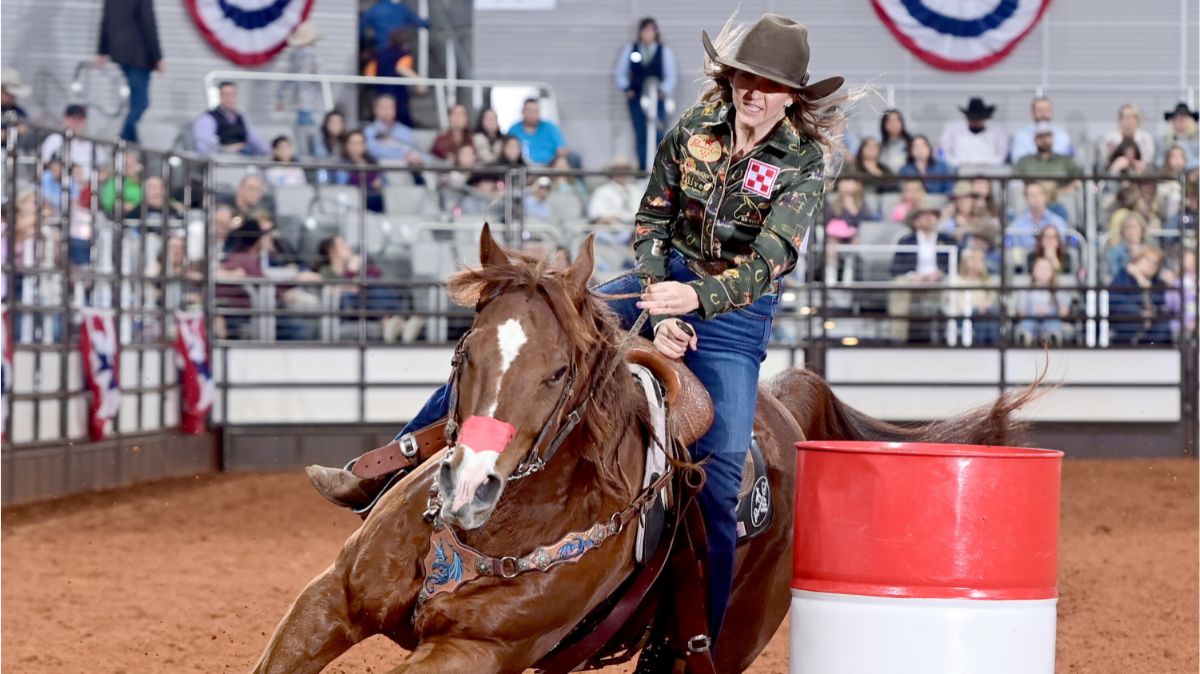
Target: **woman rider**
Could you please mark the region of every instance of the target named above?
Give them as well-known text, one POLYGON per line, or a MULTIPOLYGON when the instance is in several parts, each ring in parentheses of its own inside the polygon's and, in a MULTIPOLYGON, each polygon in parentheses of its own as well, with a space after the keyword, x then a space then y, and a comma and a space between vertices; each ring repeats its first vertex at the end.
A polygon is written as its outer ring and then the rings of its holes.
MULTIPOLYGON (((686 111, 658 149, 649 184, 637 214, 634 247, 644 278, 621 277, 599 288, 601 292, 618 295, 641 290, 641 298, 610 303, 628 327, 644 309, 651 315, 655 348, 671 358, 682 358, 707 388, 719 413, 707 434, 691 449, 695 459, 706 459, 707 483, 699 496, 709 537, 709 619, 714 644, 731 593, 736 537, 736 503, 743 463, 751 439, 759 374, 778 301, 779 281, 795 267, 823 198, 825 133, 835 122, 826 99, 843 84, 840 76, 809 84, 807 28, 785 17, 767 14, 756 22, 734 49, 720 55, 705 32, 702 37, 711 61, 706 68, 710 81, 698 104, 686 111)), ((312 468, 308 471, 318 489, 334 503, 365 509, 376 499, 384 478, 363 479, 348 469, 312 468)), ((392 444, 447 415, 447 387, 441 388, 392 444)))

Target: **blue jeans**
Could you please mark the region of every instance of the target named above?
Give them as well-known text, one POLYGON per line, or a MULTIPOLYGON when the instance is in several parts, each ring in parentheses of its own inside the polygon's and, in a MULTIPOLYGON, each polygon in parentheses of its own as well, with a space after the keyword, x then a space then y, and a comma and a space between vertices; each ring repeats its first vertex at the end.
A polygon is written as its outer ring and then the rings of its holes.
MULTIPOLYGON (((707 481, 699 496, 708 535, 710 581, 708 609, 711 635, 715 641, 721 627, 732 589, 737 532, 736 507, 743 466, 753 430, 760 365, 765 355, 779 296, 772 294, 761 297, 749 306, 705 320, 690 314, 681 318, 692 326, 698 338, 698 350, 685 355, 685 363, 706 387, 718 412, 710 429, 691 449, 694 459, 705 461, 707 481)), ((400 435, 419 429, 437 421, 448 414, 449 398, 447 385, 438 389, 400 435)), ((635 299, 613 300, 609 305, 621 318, 625 326, 633 325, 640 313, 635 299)), ((599 291, 610 294, 621 294, 639 291, 639 281, 633 277, 622 277, 600 286, 599 291)), ((686 282, 697 278, 677 253, 671 252, 669 269, 672 280, 686 282)), ((646 336, 651 336, 647 321, 646 336)))
POLYGON ((130 91, 128 112, 120 133, 121 138, 130 142, 138 143, 137 126, 138 122, 149 106, 149 90, 151 71, 147 69, 121 65, 122 70, 127 80, 130 91))
MULTIPOLYGON (((636 95, 627 101, 634 132, 637 151, 637 162, 640 170, 645 171, 647 167, 646 161, 647 149, 647 119, 641 104, 641 97, 636 95)), ((664 99, 659 97, 657 110, 658 122, 655 147, 662 142, 665 132, 665 124, 666 116, 664 99)))

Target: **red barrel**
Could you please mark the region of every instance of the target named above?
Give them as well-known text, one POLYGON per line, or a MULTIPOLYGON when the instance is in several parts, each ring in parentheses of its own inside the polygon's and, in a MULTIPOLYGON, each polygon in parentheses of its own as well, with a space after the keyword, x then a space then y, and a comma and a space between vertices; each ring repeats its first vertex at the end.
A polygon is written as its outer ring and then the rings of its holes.
POLYGON ((1061 452, 1024 448, 903 443, 819 442, 798 443, 793 588, 806 591, 882 597, 955 598, 1002 600, 1054 599, 1056 595, 1061 452))

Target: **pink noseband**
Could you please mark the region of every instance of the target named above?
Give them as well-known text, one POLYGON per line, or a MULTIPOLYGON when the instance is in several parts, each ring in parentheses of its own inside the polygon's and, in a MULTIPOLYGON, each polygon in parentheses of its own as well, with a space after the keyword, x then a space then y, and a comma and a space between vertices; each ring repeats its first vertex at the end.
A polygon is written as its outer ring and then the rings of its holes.
POLYGON ((461 429, 458 440, 461 445, 468 447, 477 452, 490 451, 501 453, 515 435, 516 430, 511 424, 489 417, 471 416, 466 420, 461 429))

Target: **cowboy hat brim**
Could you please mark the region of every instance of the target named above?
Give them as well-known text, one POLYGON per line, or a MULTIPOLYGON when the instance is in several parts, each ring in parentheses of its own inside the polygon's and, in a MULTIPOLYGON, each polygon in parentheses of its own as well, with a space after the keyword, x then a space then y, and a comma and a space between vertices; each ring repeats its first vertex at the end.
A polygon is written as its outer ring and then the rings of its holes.
POLYGON ((819 100, 829 96, 838 90, 844 84, 844 78, 840 76, 830 77, 812 84, 805 85, 778 73, 774 73, 763 67, 746 64, 732 58, 724 58, 720 57, 707 32, 702 30, 702 43, 709 57, 714 61, 722 65, 751 73, 797 90, 805 98, 811 100, 819 100))
POLYGON ((970 117, 981 117, 989 120, 993 116, 996 106, 992 105, 993 106, 985 106, 982 108, 973 110, 969 108, 959 107, 960 112, 970 117))
POLYGON ((3 88, 16 98, 22 98, 30 96, 32 92, 32 87, 33 86, 21 83, 3 83, 3 88))
POLYGON ((1176 116, 1180 114, 1181 112, 1190 116, 1195 120, 1200 121, 1200 111, 1194 111, 1172 110, 1164 113, 1164 121, 1171 121, 1176 116))

